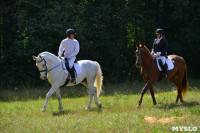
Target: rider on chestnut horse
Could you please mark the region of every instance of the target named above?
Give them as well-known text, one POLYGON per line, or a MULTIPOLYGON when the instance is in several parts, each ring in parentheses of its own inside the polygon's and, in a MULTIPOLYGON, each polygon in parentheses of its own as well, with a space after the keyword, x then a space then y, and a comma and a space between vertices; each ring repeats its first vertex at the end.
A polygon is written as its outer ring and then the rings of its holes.
POLYGON ((187 66, 185 60, 181 57, 177 55, 169 55, 168 58, 171 59, 174 65, 174 67, 173 69, 168 71, 168 77, 166 78, 161 78, 160 80, 160 72, 157 66, 157 62, 155 58, 150 52, 148 48, 143 44, 142 45, 136 44, 136 67, 141 67, 141 75, 146 84, 142 90, 141 92, 141 96, 138 104, 137 107, 140 107, 144 95, 147 90, 149 89, 153 100, 154 105, 156 105, 156 100, 154 95, 153 84, 157 82, 167 80, 171 80, 177 87, 177 94, 176 103, 178 103, 179 98, 181 102, 184 102, 183 99, 182 95, 183 93, 184 95, 188 88, 187 73, 187 66))
POLYGON ((166 61, 167 55, 168 45, 167 41, 164 36, 164 30, 160 28, 158 29, 157 29, 155 34, 157 35, 157 38, 154 40, 151 54, 153 55, 156 54, 158 55, 162 62, 161 65, 162 71, 161 73, 164 78, 167 78, 168 77, 167 70, 167 66, 166 61))

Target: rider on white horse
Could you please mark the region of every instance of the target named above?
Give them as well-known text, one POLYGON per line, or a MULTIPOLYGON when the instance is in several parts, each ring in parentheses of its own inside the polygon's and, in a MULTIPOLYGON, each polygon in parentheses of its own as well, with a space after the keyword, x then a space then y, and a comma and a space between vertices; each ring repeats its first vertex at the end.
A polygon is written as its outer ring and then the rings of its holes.
POLYGON ((73 29, 69 29, 66 31, 67 37, 67 38, 63 40, 62 41, 60 44, 58 55, 58 56, 60 59, 64 51, 64 56, 66 64, 66 67, 72 78, 71 77, 71 82, 76 84, 75 75, 74 63, 76 59, 76 56, 79 52, 79 43, 75 38, 74 40, 75 31, 73 29))
MULTIPOLYGON (((61 100, 60 87, 66 84, 66 79, 68 79, 68 74, 65 73, 62 64, 62 60, 53 54, 49 52, 41 52, 37 57, 33 55, 33 60, 35 60, 40 73, 41 79, 45 80, 47 78, 51 85, 51 88, 47 94, 46 97, 46 101, 45 103, 42 111, 46 111, 47 105, 49 100, 53 93, 57 92, 56 93, 58 97, 59 105, 59 109, 62 109, 62 104, 61 100)), ((88 91, 90 95, 90 99, 88 105, 85 109, 89 109, 91 106, 94 97, 95 103, 98 107, 102 106, 100 102, 99 104, 98 97, 101 92, 102 88, 102 84, 103 78, 101 68, 98 62, 89 60, 79 60, 78 63, 80 67, 82 72, 78 74, 77 75, 76 80, 76 84, 70 83, 65 85, 69 86, 73 86, 78 84, 82 84, 88 88, 88 91)))

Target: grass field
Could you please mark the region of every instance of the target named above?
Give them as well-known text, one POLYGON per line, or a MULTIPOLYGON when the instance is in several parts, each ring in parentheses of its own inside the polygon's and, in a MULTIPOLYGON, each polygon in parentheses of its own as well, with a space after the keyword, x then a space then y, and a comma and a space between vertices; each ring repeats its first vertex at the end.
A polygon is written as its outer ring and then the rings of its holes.
POLYGON ((200 132, 200 80, 190 81, 190 86, 189 90, 184 97, 185 103, 183 104, 175 104, 176 94, 174 85, 168 82, 166 83, 159 83, 155 85, 157 105, 153 105, 151 96, 149 93, 145 94, 142 105, 140 109, 135 108, 140 97, 140 92, 145 83, 142 83, 106 85, 103 87, 104 93, 100 95, 99 100, 104 106, 99 110, 94 103, 90 110, 84 110, 88 103, 89 97, 86 92, 86 90, 83 86, 61 88, 63 108, 62 112, 58 110, 58 101, 54 95, 50 100, 47 109, 45 113, 41 111, 45 100, 45 95, 48 90, 44 88, 40 89, 35 88, 26 90, 22 89, 9 90, 1 90, 0 97, 0 132, 18 132, 22 133, 33 132, 103 132, 163 132, 172 132, 172 127, 175 126, 197 127, 198 128, 197 132, 200 132))

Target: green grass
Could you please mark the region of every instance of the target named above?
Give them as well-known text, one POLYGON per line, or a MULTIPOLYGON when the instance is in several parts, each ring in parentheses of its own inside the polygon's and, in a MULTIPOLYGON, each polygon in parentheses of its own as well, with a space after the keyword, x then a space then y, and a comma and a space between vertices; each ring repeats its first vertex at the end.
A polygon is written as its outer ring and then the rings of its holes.
POLYGON ((140 109, 135 108, 140 97, 140 92, 145 83, 122 84, 114 85, 104 85, 104 93, 100 95, 99 100, 104 106, 99 110, 93 102, 92 109, 86 111, 85 108, 88 104, 89 96, 87 96, 86 89, 84 89, 80 86, 69 89, 62 90, 62 95, 63 111, 58 111, 58 102, 54 95, 50 100, 47 108, 47 112, 41 112, 45 99, 45 94, 48 90, 47 89, 37 90, 39 89, 11 91, 1 91, 0 100, 0 132, 21 132, 19 133, 28 132, 100 132, 167 132, 171 132, 172 126, 198 126, 198 132, 200 132, 200 88, 199 81, 191 81, 189 90, 184 97, 185 103, 183 104, 174 104, 177 95, 173 84, 169 83, 160 83, 155 85, 157 105, 154 107, 150 93, 145 94, 142 105, 140 109), (186 117, 183 119, 176 119, 172 122, 163 124, 158 122, 152 123, 147 123, 144 118, 146 116, 150 116, 158 118, 165 118, 175 116, 181 116, 186 117), (78 94, 74 94, 73 92, 82 92, 78 94), (67 94, 68 90, 72 96, 67 94))

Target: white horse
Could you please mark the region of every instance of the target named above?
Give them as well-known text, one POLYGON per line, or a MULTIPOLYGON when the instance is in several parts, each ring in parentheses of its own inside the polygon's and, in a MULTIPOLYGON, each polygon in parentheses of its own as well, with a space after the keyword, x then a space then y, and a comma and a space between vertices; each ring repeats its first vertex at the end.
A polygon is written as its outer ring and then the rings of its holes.
MULTIPOLYGON (((51 53, 47 52, 41 52, 37 57, 33 55, 33 60, 37 61, 36 62, 36 65, 38 68, 40 72, 40 78, 44 80, 47 78, 51 85, 52 85, 50 90, 49 91, 46 96, 46 101, 45 103, 42 111, 46 111, 47 104, 49 99, 55 91, 58 98, 59 103, 59 107, 60 111, 63 108, 61 100, 60 88, 59 87, 64 85, 69 74, 65 74, 62 65, 62 61, 56 56, 51 53)), ((99 64, 97 62, 88 60, 80 60, 82 61, 78 61, 78 62, 82 69, 82 73, 81 74, 77 74, 76 80, 76 85, 77 84, 81 83, 89 89, 90 98, 89 103, 86 109, 89 109, 91 106, 93 98, 93 96, 95 100, 95 104, 99 107, 103 106, 99 103, 98 98, 99 95, 102 90, 102 82, 103 78, 101 68, 99 64)), ((67 86, 73 86, 74 84, 69 83, 67 86)))

